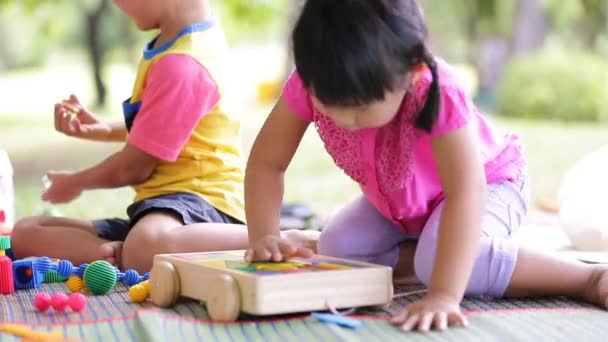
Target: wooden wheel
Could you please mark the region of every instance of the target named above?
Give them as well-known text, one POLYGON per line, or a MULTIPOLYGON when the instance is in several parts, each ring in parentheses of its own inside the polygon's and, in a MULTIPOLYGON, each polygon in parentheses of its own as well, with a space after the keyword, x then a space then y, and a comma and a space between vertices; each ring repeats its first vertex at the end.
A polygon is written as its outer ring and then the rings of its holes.
POLYGON ((208 287, 208 294, 206 302, 207 309, 210 316, 213 320, 229 321, 233 321, 237 319, 240 311, 240 295, 237 282, 230 276, 226 274, 220 274, 216 277, 212 277, 209 282, 208 287))
POLYGON ((178 275, 173 265, 165 260, 154 264, 151 272, 149 281, 150 287, 150 300, 156 305, 160 307, 169 307, 175 304, 180 293, 180 287, 178 275))

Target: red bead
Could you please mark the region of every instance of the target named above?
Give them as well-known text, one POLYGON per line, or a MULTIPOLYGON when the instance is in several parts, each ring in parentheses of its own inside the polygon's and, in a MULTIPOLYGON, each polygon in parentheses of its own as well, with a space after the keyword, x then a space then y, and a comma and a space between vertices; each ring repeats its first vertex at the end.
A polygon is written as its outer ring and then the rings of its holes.
POLYGON ((35 297, 34 300, 34 304, 37 309, 41 312, 45 312, 51 305, 51 296, 47 293, 43 292, 39 292, 35 297))
POLYGON ((83 310, 87 303, 87 299, 86 298, 83 294, 79 292, 75 292, 70 295, 68 300, 68 304, 73 311, 75 312, 79 312, 83 310))
POLYGON ((68 297, 66 294, 61 292, 56 292, 53 296, 51 300, 51 303, 53 307, 56 311, 64 311, 66 307, 68 304, 68 297))

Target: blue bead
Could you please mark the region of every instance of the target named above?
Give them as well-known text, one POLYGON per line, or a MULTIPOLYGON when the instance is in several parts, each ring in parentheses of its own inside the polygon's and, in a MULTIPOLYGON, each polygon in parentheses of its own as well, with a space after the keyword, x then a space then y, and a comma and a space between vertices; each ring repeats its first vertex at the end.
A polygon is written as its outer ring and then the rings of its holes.
POLYGON ((81 264, 75 272, 77 273, 75 274, 81 278, 82 278, 86 269, 89 265, 88 263, 83 263, 85 264, 81 264))
POLYGON ((130 287, 140 282, 140 277, 137 271, 132 269, 130 269, 125 272, 125 276, 123 281, 126 285, 130 287))
POLYGON ((57 273, 63 277, 70 277, 74 271, 74 268, 72 264, 69 260, 62 260, 58 263, 57 268, 57 273))
POLYGON ((39 272, 43 275, 55 269, 56 267, 48 257, 41 257, 37 259, 35 264, 38 272, 39 272))

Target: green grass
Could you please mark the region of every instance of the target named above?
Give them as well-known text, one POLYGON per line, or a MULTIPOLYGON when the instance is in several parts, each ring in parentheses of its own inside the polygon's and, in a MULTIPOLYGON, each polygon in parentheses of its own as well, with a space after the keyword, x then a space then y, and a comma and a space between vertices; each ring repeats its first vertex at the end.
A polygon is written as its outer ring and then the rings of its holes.
MULTIPOLYGON (((47 206, 38 199, 42 190, 41 177, 47 169, 80 169, 93 164, 119 149, 121 145, 94 143, 67 138, 54 133, 50 125, 34 126, 27 124, 12 126, 9 132, 0 136, 0 145, 8 149, 15 169, 17 216, 37 214, 47 206)), ((584 125, 534 122, 500 119, 494 119, 498 127, 518 132, 525 144, 533 186, 534 198, 555 200, 560 183, 566 171, 585 154, 600 146, 608 144, 607 127, 584 125)), ((336 208, 359 192, 357 186, 335 166, 323 149, 322 144, 313 129, 310 129, 288 171, 286 185, 286 196, 288 200, 308 203, 317 211, 324 213, 336 208)), ((126 206, 130 203, 133 193, 128 189, 87 192, 75 202, 58 207, 66 215, 87 218, 98 218, 108 216, 123 216, 126 206)), ((248 150, 269 108, 260 107, 250 114, 245 122, 244 145, 248 150)))
MULTIPOLYGON (((90 103, 92 91, 87 66, 76 59, 69 68, 54 66, 36 71, 0 73, 0 93, 2 97, 0 104, 0 147, 9 151, 15 170, 16 203, 17 217, 38 214, 48 206, 39 200, 42 189, 41 177, 49 169, 78 170, 94 164, 120 148, 120 145, 95 143, 67 138, 53 131, 52 110, 53 103, 73 92, 79 94, 85 103, 90 103)), ((564 172, 585 154, 600 146, 608 144, 608 126, 524 121, 491 117, 492 121, 501 129, 514 131, 522 137, 527 151, 535 198, 555 200, 564 172)), ((327 213, 359 193, 358 187, 341 171, 334 166, 312 127, 307 134, 287 174, 286 197, 289 201, 299 201, 309 204, 320 213, 327 213)), ((86 192, 78 201, 58 207, 66 215, 84 218, 97 218, 113 216, 124 216, 125 209, 131 201, 134 193, 129 189, 86 192)), ((121 99, 129 92, 134 71, 125 65, 115 65, 108 69, 109 80, 112 85, 109 102, 118 110, 121 99)), ((243 106, 244 128, 243 144, 247 152, 270 107, 243 106)), ((252 91, 251 81, 246 82, 239 80, 242 84, 238 90, 252 91)), ((105 118, 116 119, 121 118, 116 115, 105 118)))
POLYGON ((514 131, 522 138, 530 172, 534 199, 542 199, 555 202, 558 194, 560 184, 567 171, 577 162, 590 152, 600 147, 608 145, 608 125, 567 123, 508 119, 501 118, 494 120, 498 127, 514 131))

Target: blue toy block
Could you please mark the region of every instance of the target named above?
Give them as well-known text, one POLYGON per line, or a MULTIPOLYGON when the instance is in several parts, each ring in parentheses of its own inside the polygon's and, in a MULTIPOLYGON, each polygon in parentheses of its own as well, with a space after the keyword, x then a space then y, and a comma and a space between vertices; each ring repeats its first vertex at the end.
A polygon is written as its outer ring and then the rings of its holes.
POLYGON ((43 281, 43 276, 37 269, 36 264, 37 260, 33 259, 27 259, 23 260, 18 260, 13 262, 13 272, 15 287, 15 289, 36 289, 40 287, 43 281))

